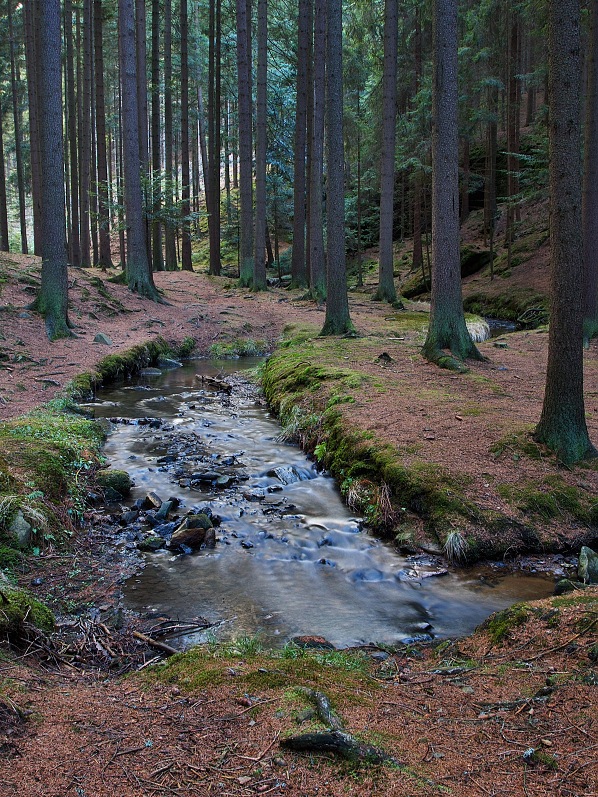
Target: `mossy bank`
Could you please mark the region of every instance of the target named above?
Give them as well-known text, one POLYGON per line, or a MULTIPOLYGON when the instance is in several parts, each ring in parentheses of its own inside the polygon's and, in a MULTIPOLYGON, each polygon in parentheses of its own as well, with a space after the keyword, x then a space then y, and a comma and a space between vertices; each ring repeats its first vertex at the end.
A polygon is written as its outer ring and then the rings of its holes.
MULTIPOLYGON (((486 497, 481 501, 471 487, 472 477, 455 463, 449 468, 426 455, 419 445, 395 446, 384 439, 384 426, 371 427, 361 414, 361 421, 356 423, 351 408, 366 405, 374 395, 392 391, 395 403, 409 412, 413 395, 387 368, 369 369, 381 347, 379 338, 351 340, 319 337, 315 328, 291 328, 275 353, 267 360, 262 373, 262 384, 268 402, 281 419, 284 438, 298 442, 337 479, 347 504, 362 514, 375 531, 392 539, 408 550, 420 547, 444 552, 451 560, 466 564, 482 559, 513 557, 521 553, 558 551, 564 548, 543 526, 548 519, 579 527, 579 540, 586 541, 595 537, 598 507, 590 492, 564 479, 554 460, 554 473, 541 479, 522 480, 515 472, 516 483, 496 486, 498 499, 490 505, 486 497), (351 367, 344 367, 344 361, 351 361, 351 367)), ((420 356, 422 313, 405 313, 400 316, 401 343, 411 361, 420 356)), ((497 457, 517 439, 522 446, 512 459, 543 457, 548 461, 547 452, 528 442, 528 434, 522 432, 497 441, 494 450, 488 450, 488 458, 497 457)), ((466 404, 458 417, 483 415, 484 407, 466 404)), ((439 386, 435 401, 458 400, 458 382, 450 396, 439 386)), ((491 391, 493 386, 487 378, 473 373, 468 378, 491 391)))

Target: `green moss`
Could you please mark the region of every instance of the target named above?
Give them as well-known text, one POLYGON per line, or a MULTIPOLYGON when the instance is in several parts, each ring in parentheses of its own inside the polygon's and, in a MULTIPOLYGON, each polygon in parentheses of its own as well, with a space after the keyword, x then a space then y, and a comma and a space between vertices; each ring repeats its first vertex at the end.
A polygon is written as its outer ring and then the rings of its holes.
POLYGON ((529 328, 536 327, 547 322, 547 297, 530 289, 516 289, 509 285, 509 290, 502 294, 494 295, 489 293, 479 292, 471 294, 464 299, 464 309, 474 314, 513 321, 529 328))
POLYGON ((54 615, 46 606, 23 590, 15 588, 6 582, 0 580, 0 634, 14 635, 19 633, 22 629, 25 621, 44 631, 49 632, 53 630, 55 623, 54 615))
POLYGON ((528 605, 521 603, 517 603, 509 608, 492 615, 482 626, 488 633, 493 644, 497 644, 504 640, 512 629, 524 624, 530 616, 531 611, 528 605))
POLYGON ((130 476, 126 471, 115 469, 107 468, 96 471, 96 481, 99 486, 106 490, 112 490, 124 497, 128 496, 131 490, 132 484, 130 476))
POLYGON ((516 462, 519 459, 523 456, 533 460, 542 460, 547 454, 547 450, 542 446, 535 442, 532 436, 533 428, 529 427, 509 434, 496 441, 491 447, 490 452, 497 458, 503 455, 511 455, 516 462))
POLYGON ((196 342, 193 337, 187 336, 176 348, 176 352, 177 356, 183 359, 188 358, 194 350, 196 346, 196 342))
POLYGON ((268 349, 268 345, 266 341, 247 338, 239 338, 233 341, 214 343, 209 349, 210 356, 217 359, 221 359, 243 357, 262 356, 266 354, 268 349))
POLYGON ((531 482, 522 485, 504 484, 498 486, 498 491, 501 496, 513 504, 522 512, 540 517, 545 520, 566 516, 570 516, 583 523, 590 523, 594 506, 591 499, 586 492, 575 486, 568 484, 558 475, 549 476, 538 482, 531 482))

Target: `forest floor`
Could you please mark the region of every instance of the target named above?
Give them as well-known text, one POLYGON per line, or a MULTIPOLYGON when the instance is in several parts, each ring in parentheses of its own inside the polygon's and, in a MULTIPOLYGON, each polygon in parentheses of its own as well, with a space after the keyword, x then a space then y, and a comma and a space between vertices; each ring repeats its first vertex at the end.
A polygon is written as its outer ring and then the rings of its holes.
MULTIPOLYGON (((35 644, 0 658, 0 792, 34 797, 173 794, 414 795, 589 795, 598 792, 597 733, 595 709, 598 595, 594 588, 570 597, 548 599, 511 614, 494 627, 444 647, 411 647, 398 652, 309 653, 283 658, 253 650, 207 650, 121 679, 96 666, 68 667, 35 644), (384 749, 401 763, 399 767, 341 764, 331 756, 282 752, 278 742, 289 732, 317 727, 297 686, 326 691, 350 732, 384 749)), ((351 291, 351 315, 360 336, 329 349, 316 337, 325 314, 297 292, 275 287, 266 294, 246 293, 231 278, 179 272, 154 275, 168 304, 155 304, 133 295, 94 269, 69 271, 70 315, 77 337, 48 343, 40 317, 27 309, 39 279, 39 259, 2 254, 0 264, 0 419, 12 418, 55 396, 75 375, 92 369, 104 357, 159 336, 174 343, 193 336, 198 354, 207 355, 214 344, 238 346, 249 338, 271 349, 289 324, 311 331, 309 358, 340 358, 348 369, 363 375, 344 410, 347 424, 372 433, 400 451, 436 464, 461 480, 468 499, 533 525, 546 547, 573 550, 593 534, 581 517, 598 492, 598 472, 592 467, 560 468, 553 457, 530 450, 529 432, 540 416, 548 336, 545 329, 525 330, 479 345, 488 361, 472 363, 467 376, 437 369, 419 356, 425 322, 413 323, 418 306, 410 304, 408 325, 399 311, 371 301, 373 272, 363 291, 351 291), (534 500, 555 494, 563 497, 558 516, 534 510, 534 500), (99 332, 109 336, 113 345, 92 342, 99 332)), ((118 568, 101 545, 82 536, 75 549, 82 569, 105 570, 106 581, 118 589, 118 568)), ((591 438, 598 443, 598 342, 585 352, 587 420, 591 438)), ((140 644, 131 638, 131 626, 119 632, 110 628, 104 642, 126 652, 140 644)), ((111 604, 105 584, 76 597, 111 604)), ((84 631, 91 646, 104 632, 94 623, 84 631)), ((69 568, 56 557, 51 566, 68 583, 69 568)), ((477 274, 466 291, 479 290, 485 275, 477 274)), ((512 273, 529 287, 518 267, 512 273)))

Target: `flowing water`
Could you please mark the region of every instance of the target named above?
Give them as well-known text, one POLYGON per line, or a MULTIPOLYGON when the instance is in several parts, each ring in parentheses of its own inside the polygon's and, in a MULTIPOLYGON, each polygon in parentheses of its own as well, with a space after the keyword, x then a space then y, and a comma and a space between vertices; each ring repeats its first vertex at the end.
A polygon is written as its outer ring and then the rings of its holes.
POLYGON ((182 500, 178 515, 208 505, 221 519, 215 548, 179 556, 165 550, 146 555, 145 567, 125 586, 125 604, 129 609, 181 618, 200 616, 219 625, 217 635, 259 634, 269 644, 281 644, 294 635, 321 635, 339 647, 372 642, 392 644, 426 634, 438 637, 466 634, 491 613, 518 600, 547 596, 553 590, 551 581, 524 575, 476 569, 438 574, 441 566, 433 557, 400 555, 393 546, 375 539, 343 503, 335 480, 317 471, 297 446, 278 441, 280 426, 252 391, 238 391, 229 396, 203 385, 195 376, 237 372, 254 364, 250 361, 196 362, 183 368, 148 376, 101 392, 95 405, 95 417, 153 418, 161 423, 112 423, 105 453, 113 467, 127 470, 135 481, 133 500, 153 490, 164 500, 172 496, 182 500), (203 471, 233 475, 229 486, 218 488, 208 481, 197 489, 189 488, 183 476, 203 471))

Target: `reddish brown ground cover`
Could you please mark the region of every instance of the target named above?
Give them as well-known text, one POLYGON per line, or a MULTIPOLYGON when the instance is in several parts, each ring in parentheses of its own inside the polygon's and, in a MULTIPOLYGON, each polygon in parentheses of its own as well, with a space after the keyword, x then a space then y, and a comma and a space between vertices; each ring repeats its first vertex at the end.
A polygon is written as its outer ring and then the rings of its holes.
MULTIPOLYGON (((181 671, 158 682, 135 676, 121 681, 97 669, 65 667, 33 646, 0 661, 4 698, 0 703, 0 793, 28 797, 177 794, 410 795, 592 795, 598 791, 596 701, 596 589, 584 605, 537 603, 521 625, 509 627, 502 642, 492 642, 485 630, 442 651, 410 649, 371 665, 370 672, 349 676, 339 669, 298 665, 291 671, 270 657, 209 657, 188 667, 208 674, 202 682, 181 671), (349 730, 389 750, 407 769, 356 767, 318 756, 282 753, 278 738, 298 729, 296 714, 306 703, 291 690, 301 684, 328 692, 349 730), (17 718, 14 706, 32 713, 26 722, 17 718)), ((373 431, 409 456, 411 451, 470 479, 465 490, 484 507, 507 509, 498 486, 558 475, 594 497, 598 487, 596 470, 582 468, 561 472, 549 457, 531 460, 512 445, 493 455, 494 444, 538 420, 541 405, 547 336, 542 330, 509 335, 507 349, 481 344, 490 362, 475 364, 466 378, 436 369, 419 358, 420 333, 402 330, 399 314, 371 301, 367 292, 351 294, 351 313, 362 338, 347 342, 344 365, 372 376, 382 387, 358 392, 347 416, 349 422, 373 431), (376 356, 388 352, 393 362, 382 368, 376 356)), ((40 317, 26 310, 39 272, 34 259, 2 255, 1 270, 7 279, 0 295, 0 350, 7 355, 0 369, 0 418, 11 418, 54 396, 75 374, 92 369, 101 358, 160 335, 174 343, 193 335, 200 353, 206 353, 212 343, 249 337, 275 343, 286 324, 312 324, 316 333, 324 314, 296 293, 276 288, 267 294, 249 294, 236 288, 233 280, 179 272, 155 275, 169 305, 157 305, 130 294, 124 287, 105 283, 108 294, 89 278, 106 276, 96 271, 70 273, 71 314, 77 338, 48 343, 40 317), (112 347, 91 342, 98 331, 112 337, 112 347)), ((598 444, 598 376, 595 341, 586 355, 587 414, 591 437, 598 444)), ((568 524, 544 523, 546 536, 561 535, 563 544, 588 532, 572 519, 568 524)), ((89 568, 117 568, 93 550, 85 561, 89 568)), ((124 646, 133 649, 129 627, 124 646)))

